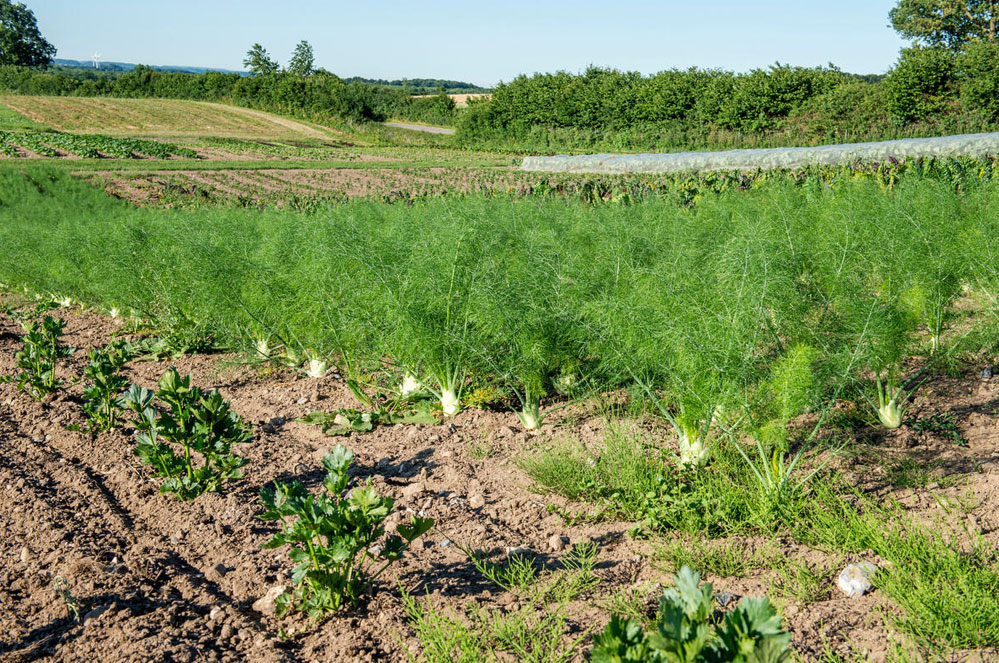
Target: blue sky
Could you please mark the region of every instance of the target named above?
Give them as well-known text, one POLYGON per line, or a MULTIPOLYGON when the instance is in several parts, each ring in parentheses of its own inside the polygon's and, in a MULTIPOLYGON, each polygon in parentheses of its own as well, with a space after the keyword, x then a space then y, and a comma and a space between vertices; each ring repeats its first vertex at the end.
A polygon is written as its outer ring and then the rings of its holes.
POLYGON ((590 64, 651 73, 670 68, 703 67, 745 71, 779 62, 807 66, 833 63, 848 72, 882 73, 891 66, 904 43, 888 25, 888 13, 897 0, 842 0, 838 2, 717 0, 710 2, 632 0, 555 2, 520 0, 489 2, 446 0, 420 2, 370 1, 174 0, 168 3, 145 0, 22 0, 34 11, 43 35, 58 48, 57 58, 85 59, 99 51, 105 60, 165 65, 184 65, 242 69, 242 57, 253 42, 260 42, 284 65, 298 40, 307 39, 314 47, 317 63, 339 75, 390 79, 423 77, 461 80, 487 85, 538 71, 580 71, 590 64))

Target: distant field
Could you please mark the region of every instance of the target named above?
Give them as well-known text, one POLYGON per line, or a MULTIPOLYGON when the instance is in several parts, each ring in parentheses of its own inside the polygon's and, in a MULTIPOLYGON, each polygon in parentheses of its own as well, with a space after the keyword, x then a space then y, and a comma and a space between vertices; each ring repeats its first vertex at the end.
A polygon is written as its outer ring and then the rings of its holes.
MULTIPOLYGON (((464 107, 468 105, 468 100, 481 98, 483 97, 488 98, 492 97, 490 93, 475 93, 473 94, 450 94, 449 97, 453 99, 458 107, 464 107)), ((418 97, 428 97, 435 96, 437 95, 414 95, 418 97)))
POLYGON ((114 136, 173 137, 200 137, 204 136, 252 139, 325 139, 331 136, 326 131, 292 120, 260 111, 204 102, 156 99, 129 99, 23 96, 0 96, 0 103, 36 123, 60 130, 81 133, 97 133, 114 136))

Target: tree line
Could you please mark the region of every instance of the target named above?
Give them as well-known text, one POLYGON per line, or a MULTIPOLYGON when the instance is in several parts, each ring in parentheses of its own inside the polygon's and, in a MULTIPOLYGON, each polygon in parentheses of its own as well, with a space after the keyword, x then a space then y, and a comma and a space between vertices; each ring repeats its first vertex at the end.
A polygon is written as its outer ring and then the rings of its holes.
POLYGON ((42 69, 55 51, 39 34, 30 10, 10 0, 0 0, 0 80, 0 89, 30 94, 178 98, 226 102, 322 120, 378 121, 395 117, 459 127, 457 141, 467 146, 544 151, 568 149, 696 149, 702 147, 740 147, 877 139, 907 135, 983 130, 999 127, 999 44, 996 39, 999 0, 901 0, 888 16, 894 29, 915 43, 904 50, 886 76, 846 74, 833 66, 809 68, 781 64, 740 74, 715 69, 671 69, 651 75, 594 67, 578 74, 563 72, 523 75, 496 87, 490 99, 473 100, 468 109, 458 109, 442 88, 428 98, 414 98, 406 85, 392 87, 342 79, 316 65, 311 44, 301 41, 284 68, 259 43, 251 45, 243 63, 253 75, 217 72, 196 74, 162 73, 143 66, 118 77, 81 78, 42 69))

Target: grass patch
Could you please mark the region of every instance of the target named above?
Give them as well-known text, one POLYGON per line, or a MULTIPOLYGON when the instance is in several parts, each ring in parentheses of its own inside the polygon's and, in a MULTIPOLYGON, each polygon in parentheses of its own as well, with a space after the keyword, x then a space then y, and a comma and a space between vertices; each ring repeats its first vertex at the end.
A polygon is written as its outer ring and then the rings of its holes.
POLYGON ((696 472, 677 467, 675 453, 652 434, 626 430, 623 425, 612 425, 600 444, 591 450, 566 439, 525 452, 517 462, 532 479, 540 492, 560 495, 573 501, 594 503, 601 517, 617 517, 639 523, 635 531, 680 531, 692 536, 706 535, 712 537, 771 530, 779 513, 789 514, 799 507, 799 500, 791 499, 778 503, 763 500, 747 486, 753 485, 746 466, 736 452, 722 444, 716 446, 713 464, 696 472))
POLYGON ((569 637, 570 626, 564 605, 552 605, 539 608, 531 605, 521 606, 518 610, 506 612, 501 609, 491 609, 470 604, 461 615, 433 605, 429 599, 421 601, 404 592, 403 603, 410 624, 414 630, 422 648, 422 655, 415 659, 427 663, 489 663, 513 660, 529 663, 567 663, 577 658, 579 649, 587 634, 569 637))
POLYGON ((50 129, 45 125, 34 121, 11 108, 1 103, 0 104, 0 132, 7 131, 44 131, 50 129))
POLYGON ((599 584, 593 572, 597 557, 597 547, 593 544, 576 545, 560 557, 554 569, 543 569, 535 557, 528 554, 512 554, 500 562, 478 551, 464 550, 480 573, 500 587, 517 595, 520 602, 513 610, 495 609, 468 603, 462 613, 454 613, 433 605, 429 598, 422 601, 403 591, 403 606, 422 646, 422 662, 432 663, 508 661, 509 657, 533 663, 563 663, 575 659, 587 633, 572 634, 568 613, 569 603, 589 594, 599 584))
POLYGON ((821 567, 794 560, 786 560, 786 562, 776 565, 777 580, 775 587, 778 594, 785 598, 792 599, 802 604, 808 604, 827 599, 831 594, 836 570, 832 567, 821 567))
POLYGON ((670 573, 676 573, 684 566, 721 577, 732 577, 743 576, 752 571, 769 568, 777 565, 781 553, 772 545, 767 544, 753 545, 745 541, 735 541, 709 540, 696 537, 686 541, 682 540, 669 541, 655 547, 655 554, 664 564, 663 570, 670 573))
POLYGON ((871 550, 891 564, 876 575, 874 584, 896 603, 901 612, 894 620, 896 626, 927 649, 992 647, 999 646, 999 603, 994 599, 999 593, 999 554, 979 538, 974 539, 971 552, 964 552, 944 536, 957 540, 961 534, 937 527, 932 532, 909 521, 898 506, 879 506, 859 494, 853 494, 849 502, 824 488, 812 504, 808 519, 788 525, 796 537, 806 543, 854 553, 871 550))

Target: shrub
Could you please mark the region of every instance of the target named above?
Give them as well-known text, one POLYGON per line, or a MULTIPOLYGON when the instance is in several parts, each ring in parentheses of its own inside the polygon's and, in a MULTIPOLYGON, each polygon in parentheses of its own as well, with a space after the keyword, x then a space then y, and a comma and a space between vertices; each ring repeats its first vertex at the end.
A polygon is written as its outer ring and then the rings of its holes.
POLYGON ((962 77, 960 94, 962 102, 969 108, 981 111, 991 119, 999 119, 999 43, 982 41, 969 44, 959 58, 959 66, 962 77))
POLYGON ((954 57, 952 53, 939 49, 914 47, 902 51, 899 59, 884 81, 888 110, 898 124, 905 124, 922 119, 938 108, 949 93, 954 73, 954 57))
POLYGON ((834 136, 862 136, 876 131, 887 123, 889 116, 885 109, 886 105, 885 91, 882 85, 858 81, 840 84, 807 100, 789 114, 790 125, 800 128, 801 132, 807 135, 834 136))

